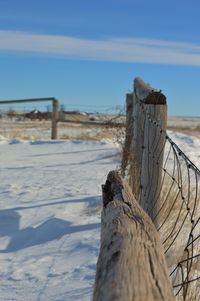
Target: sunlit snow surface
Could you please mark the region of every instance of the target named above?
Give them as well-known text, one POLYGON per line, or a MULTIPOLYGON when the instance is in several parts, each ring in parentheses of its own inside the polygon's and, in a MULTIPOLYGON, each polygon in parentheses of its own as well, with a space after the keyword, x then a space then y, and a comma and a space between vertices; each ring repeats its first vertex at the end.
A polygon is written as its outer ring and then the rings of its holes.
POLYGON ((95 273, 95 266, 97 258, 99 245, 100 227, 101 184, 105 181, 108 171, 115 168, 119 164, 118 149, 114 144, 103 142, 85 141, 44 141, 26 142, 15 140, 7 140, 1 137, 0 142, 0 275, 0 300, 24 300, 29 301, 38 300, 90 300, 95 273))
MULTIPOLYGON (((106 142, 82 141, 42 141, 27 142, 16 140, 7 140, 0 136, 0 270, 0 300, 7 301, 11 300, 40 301, 45 301, 49 300, 56 301, 76 300, 87 301, 91 299, 95 274, 95 267, 99 249, 101 197, 101 184, 105 182, 108 171, 116 168, 119 164, 120 157, 118 153, 118 148, 114 144, 106 142)), ((197 166, 200 167, 200 140, 181 134, 174 134, 170 132, 169 134, 197 166)))

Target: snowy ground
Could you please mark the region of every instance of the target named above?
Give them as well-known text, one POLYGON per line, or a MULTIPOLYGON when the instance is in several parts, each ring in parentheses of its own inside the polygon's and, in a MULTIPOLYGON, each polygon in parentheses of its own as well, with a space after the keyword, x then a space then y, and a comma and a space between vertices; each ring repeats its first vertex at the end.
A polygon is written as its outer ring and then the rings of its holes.
MULTIPOLYGON (((0 137, 0 237, 0 300, 7 301, 11 300, 44 301, 90 300, 94 281, 96 261, 99 249, 101 198, 101 184, 105 182, 107 172, 119 166, 120 159, 117 146, 111 143, 100 141, 50 141, 46 140, 34 141, 28 141, 10 140, 0 137)), ((185 135, 169 132, 171 137, 199 167, 200 163, 200 140, 185 135)))
POLYGON ((168 133, 171 138, 189 158, 198 168, 200 171, 200 139, 196 137, 177 132, 172 131, 168 131, 168 133))
POLYGON ((39 301, 56 300, 90 300, 95 272, 95 266, 99 248, 100 220, 101 185, 105 180, 107 173, 118 165, 119 160, 117 147, 112 144, 104 142, 85 141, 49 141, 21 142, 17 140, 7 140, 3 139, 0 143, 1 169, 0 178, 0 277, 0 300, 25 300, 30 301, 35 300, 39 301))

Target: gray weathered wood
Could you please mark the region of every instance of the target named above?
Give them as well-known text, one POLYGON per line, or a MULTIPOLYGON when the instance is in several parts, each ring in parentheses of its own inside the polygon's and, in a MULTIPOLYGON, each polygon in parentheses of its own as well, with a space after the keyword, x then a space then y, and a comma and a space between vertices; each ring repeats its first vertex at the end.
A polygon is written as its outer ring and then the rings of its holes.
POLYGON ((147 111, 148 106, 152 104, 157 105, 162 105, 166 104, 166 99, 164 95, 151 87, 139 78, 135 78, 134 82, 133 105, 133 120, 132 124, 133 128, 132 133, 133 137, 132 138, 130 161, 130 173, 129 175, 131 188, 134 195, 137 201, 140 202, 141 198, 141 189, 142 185, 141 180, 143 155, 144 147, 144 140, 145 132, 147 127, 145 126, 147 119, 147 111))
POLYGON ((145 115, 144 108, 143 104, 140 103, 136 97, 136 95, 134 92, 133 97, 133 108, 134 106, 133 115, 133 131, 132 129, 133 136, 132 143, 130 169, 130 183, 132 190, 133 193, 135 197, 138 202, 140 201, 140 197, 141 175, 142 161, 143 147, 144 127, 145 115))
POLYGON ((107 179, 106 183, 103 187, 103 204, 100 252, 97 265, 95 286, 94 288, 93 301, 165 301, 170 301, 174 300, 172 289, 167 269, 163 250, 159 236, 151 220, 138 204, 127 186, 116 172, 110 172, 107 179))
POLYGON ((166 105, 159 105, 147 104, 146 107, 145 119, 144 136, 144 145, 142 161, 141 174, 141 204, 142 208, 146 211, 155 223, 155 226, 159 224, 158 216, 157 213, 159 212, 160 204, 160 196, 161 188, 162 172, 164 149, 166 138, 165 140, 166 133, 165 135, 167 120, 167 109, 166 105))
POLYGON ((57 139, 57 129, 58 113, 58 102, 55 98, 53 101, 53 105, 52 120, 52 129, 51 138, 53 139, 57 139))
POLYGON ((132 133, 131 154, 129 157, 130 163, 130 168, 129 181, 134 195, 136 199, 141 205, 144 210, 154 219, 156 215, 156 224, 158 224, 158 219, 156 214, 159 210, 159 195, 161 188, 162 168, 165 138, 166 123, 167 119, 166 97, 161 92, 154 89, 139 78, 134 79, 133 108, 133 120, 132 124, 133 128, 130 132, 132 133))
POLYGON ((131 93, 126 95, 126 131, 125 140, 124 144, 122 157, 121 172, 123 177, 127 176, 126 175, 128 165, 130 161, 131 152, 131 148, 133 136, 133 93, 131 93))

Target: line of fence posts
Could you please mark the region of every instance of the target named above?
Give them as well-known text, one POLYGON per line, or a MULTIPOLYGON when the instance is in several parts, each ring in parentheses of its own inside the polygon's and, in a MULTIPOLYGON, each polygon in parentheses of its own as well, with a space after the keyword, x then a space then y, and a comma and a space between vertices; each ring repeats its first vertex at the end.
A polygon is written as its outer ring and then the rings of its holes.
POLYGON ((152 221, 159 207, 159 195, 162 173, 162 168, 165 140, 162 134, 166 130, 167 112, 166 97, 160 92, 153 89, 139 78, 134 79, 134 92, 127 94, 126 105, 127 103, 126 134, 123 153, 121 171, 123 178, 115 171, 109 173, 106 183, 103 186, 103 206, 101 228, 101 239, 100 252, 97 263, 95 284, 93 297, 93 301, 109 301, 113 300, 122 301, 145 300, 149 301, 156 300, 162 300, 169 301, 174 300, 171 282, 169 278, 168 271, 163 249, 160 238, 155 226, 152 221), (124 181, 124 176, 128 181, 130 186, 127 186, 127 181, 124 181), (149 154, 153 155, 151 161, 149 154), (145 213, 150 213, 149 216, 145 213))

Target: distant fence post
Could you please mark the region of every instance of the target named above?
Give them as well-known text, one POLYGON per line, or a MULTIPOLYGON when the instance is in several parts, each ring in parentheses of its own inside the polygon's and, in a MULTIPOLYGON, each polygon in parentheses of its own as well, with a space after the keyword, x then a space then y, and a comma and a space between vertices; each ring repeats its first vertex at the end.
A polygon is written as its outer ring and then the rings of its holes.
POLYGON ((172 301, 174 300, 163 249, 159 236, 151 220, 138 204, 131 192, 117 172, 114 171, 109 173, 106 183, 103 186, 103 205, 101 235, 101 243, 100 252, 97 264, 95 286, 94 288, 93 301, 151 301, 172 301))
POLYGON ((58 114, 58 100, 54 98, 53 100, 53 104, 52 119, 52 126, 51 139, 57 139, 57 130, 58 114))
MULTIPOLYGON (((132 191, 136 199, 141 205, 144 210, 149 214, 153 220, 159 209, 159 197, 162 174, 162 169, 165 139, 165 135, 167 119, 167 112, 166 97, 161 93, 152 88, 147 84, 143 82, 139 77, 134 80, 133 105, 133 122, 126 128, 134 127, 131 131, 132 135, 130 163, 130 170, 129 174, 132 191)), ((129 113, 127 113, 127 121, 130 120, 129 113)))

